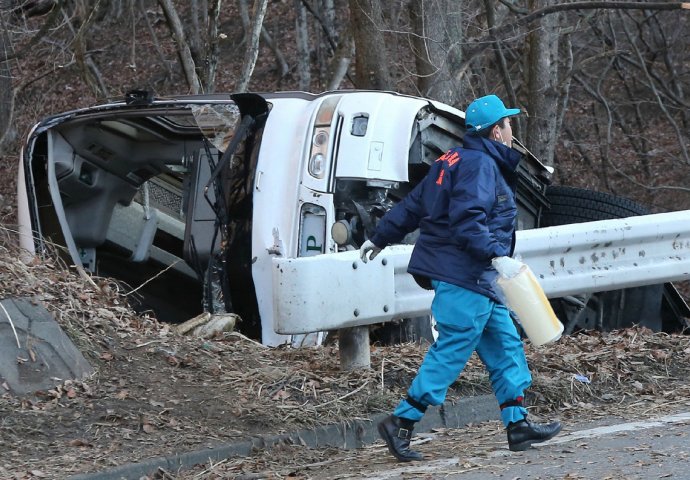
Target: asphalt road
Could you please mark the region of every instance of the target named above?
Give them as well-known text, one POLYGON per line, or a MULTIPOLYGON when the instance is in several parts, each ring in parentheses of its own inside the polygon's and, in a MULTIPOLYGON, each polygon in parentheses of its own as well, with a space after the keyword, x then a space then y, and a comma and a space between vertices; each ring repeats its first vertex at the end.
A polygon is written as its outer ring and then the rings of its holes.
POLYGON ((309 478, 362 478, 387 480, 420 478, 469 479, 475 480, 502 479, 516 480, 531 479, 616 479, 690 479, 690 411, 637 422, 618 423, 614 420, 599 421, 597 425, 589 424, 566 426, 560 436, 524 452, 510 452, 507 448, 504 432, 495 421, 493 428, 454 429, 418 436, 416 448, 424 453, 425 461, 406 464, 395 462, 379 444, 349 456, 346 467, 342 462, 335 461, 316 472, 309 472, 309 478))
POLYGON ((350 424, 346 430, 350 432, 362 430, 364 445, 357 448, 345 448, 349 437, 328 429, 308 435, 303 432, 285 444, 255 450, 249 444, 244 454, 237 449, 206 450, 187 454, 188 458, 176 457, 122 466, 110 471, 76 476, 80 480, 110 480, 156 478, 148 475, 162 465, 174 480, 231 478, 245 480, 288 478, 319 479, 368 479, 391 480, 399 479, 544 480, 607 480, 690 479, 690 413, 681 409, 672 414, 646 411, 644 419, 633 421, 603 416, 595 421, 585 418, 580 422, 566 421, 560 435, 527 451, 515 452, 508 451, 505 430, 500 420, 482 420, 496 417, 478 408, 486 403, 486 398, 476 398, 458 404, 457 412, 448 407, 441 423, 439 415, 428 414, 427 425, 414 435, 412 448, 424 454, 424 461, 400 464, 388 451, 375 432, 376 420, 350 424), (453 414, 465 413, 453 420, 453 414), (177 470, 182 464, 187 464, 187 468, 177 470))

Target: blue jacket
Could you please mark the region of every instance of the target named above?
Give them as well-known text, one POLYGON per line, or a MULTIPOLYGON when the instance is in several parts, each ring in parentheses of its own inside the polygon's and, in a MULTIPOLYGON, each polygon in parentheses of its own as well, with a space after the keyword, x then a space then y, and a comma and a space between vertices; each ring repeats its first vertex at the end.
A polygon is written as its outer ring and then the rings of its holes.
POLYGON ((500 302, 500 297, 494 292, 494 283, 497 273, 491 266, 491 258, 513 255, 517 210, 515 198, 517 179, 516 171, 521 155, 516 151, 497 142, 476 136, 466 135, 463 142, 465 147, 451 149, 434 162, 427 175, 411 192, 379 221, 371 241, 379 247, 400 242, 405 235, 419 228, 420 232, 408 264, 408 272, 453 284, 482 294, 500 302))

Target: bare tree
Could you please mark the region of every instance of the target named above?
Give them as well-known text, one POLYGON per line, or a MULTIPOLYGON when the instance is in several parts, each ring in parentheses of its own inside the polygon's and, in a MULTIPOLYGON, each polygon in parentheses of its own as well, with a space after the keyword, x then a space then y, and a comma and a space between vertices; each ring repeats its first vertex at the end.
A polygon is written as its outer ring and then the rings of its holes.
POLYGON ((310 68, 311 64, 310 59, 309 33, 306 9, 301 0, 294 0, 295 18, 295 32, 297 51, 297 67, 298 89, 308 91, 311 83, 311 79, 310 68))
MULTIPOLYGON (((215 82, 220 52, 220 40, 219 25, 222 0, 212 0, 212 5, 208 10, 208 14, 203 16, 204 20, 208 25, 208 44, 206 50, 206 61, 205 59, 206 71, 204 89, 207 93, 211 93, 215 91, 215 82)), ((206 1, 204 1, 204 7, 206 7, 206 1)))
MULTIPOLYGON (((287 61, 281 50, 271 36, 264 25, 262 25, 261 34, 261 40, 273 53, 275 57, 277 70, 280 76, 278 83, 280 83, 289 72, 290 69, 287 61)), ((247 0, 238 0, 238 6, 242 25, 244 33, 242 43, 247 45, 249 36, 251 32, 249 15, 248 11, 247 0)))
POLYGON ((253 72, 258 55, 259 47, 259 39, 263 25, 263 22, 267 6, 267 0, 255 0, 253 8, 253 16, 249 38, 243 64, 243 69, 235 89, 236 91, 241 92, 246 91, 253 72))
POLYGON ((268 11, 267 0, 189 0, 160 0, 151 3, 140 0, 0 0, 5 23, 4 51, 0 51, 0 103, 4 114, 2 127, 14 125, 44 108, 31 100, 35 94, 48 98, 59 91, 62 100, 77 105, 108 96, 122 85, 155 83, 163 91, 214 92, 224 44, 221 28, 245 33, 229 60, 237 68, 226 78, 240 89, 248 89, 260 45, 271 48, 277 66, 255 83, 262 88, 339 88, 349 77, 349 84, 360 88, 392 89, 425 96, 463 107, 476 95, 494 92, 529 113, 518 119, 516 133, 544 162, 558 164, 556 182, 566 180, 577 186, 592 186, 662 204, 690 201, 679 197, 683 183, 690 183, 689 96, 690 38, 687 34, 690 4, 680 2, 513 0, 396 0, 392 3, 372 0, 311 0, 272 2, 268 11), (309 37, 302 36, 299 60, 294 48, 281 50, 283 45, 295 45, 296 23, 272 12, 293 12, 298 4, 301 11, 300 29, 309 28, 309 37), (111 38, 126 38, 127 49, 111 38), (8 67, 12 66, 12 85, 8 85, 8 67), (239 17, 229 7, 241 6, 239 17), (173 33, 161 34, 161 26, 173 33), (51 59, 41 63, 31 59, 51 59))
POLYGON ((76 60, 85 83, 90 87, 96 98, 109 99, 109 92, 99 68, 90 53, 88 47, 90 29, 92 28, 100 11, 101 5, 101 0, 96 0, 95 4, 91 5, 80 3, 76 3, 76 15, 78 26, 78 30, 74 31, 74 27, 67 11, 63 8, 63 13, 65 16, 65 22, 74 33, 74 37, 72 41, 76 60))
POLYGON ((349 0, 352 31, 356 53, 355 86, 359 88, 367 88, 385 90, 389 90, 393 87, 389 69, 389 58, 387 58, 386 47, 382 31, 383 27, 383 18, 380 1, 374 0, 349 0))
MULTIPOLYGON (((539 23, 538 27, 530 32, 528 36, 529 46, 528 58, 527 105, 529 106, 527 128, 527 147, 546 164, 552 165, 556 146, 558 128, 559 84, 559 56, 560 18, 558 12, 543 17, 539 23)), ((529 7, 532 11, 544 8, 554 0, 529 0, 529 7)))
MULTIPOLYGON (((47 68, 27 68, 27 61, 30 66, 40 65, 32 61, 46 53, 45 42, 56 31, 64 31, 60 22, 63 13, 62 2, 57 1, 47 2, 8 1, 0 3, 0 154, 6 157, 0 166, 3 176, 0 187, 0 204, 4 193, 10 193, 4 198, 6 206, 12 205, 15 188, 16 162, 10 160, 20 151, 18 143, 22 137, 21 133, 27 128, 26 112, 48 107, 48 102, 43 99, 39 102, 26 102, 23 96, 33 84, 49 75, 54 61, 60 58, 60 49, 64 48, 65 43, 49 46, 54 56, 46 58, 47 68)), ((4 221, 8 221, 13 215, 7 215, 5 210, 4 221)), ((74 60, 68 65, 75 65, 74 60)))
POLYGON ((340 46, 340 30, 339 26, 336 22, 336 9, 333 0, 322 0, 317 3, 320 15, 316 20, 315 30, 317 33, 316 52, 318 64, 319 78, 319 84, 327 83, 332 77, 332 71, 331 66, 334 59, 340 46), (323 25, 323 28, 319 28, 319 24, 323 25), (332 47, 335 43, 335 48, 332 47))
POLYGON ((309 0, 301 0, 301 3, 313 17, 315 21, 314 29, 316 41, 314 45, 319 73, 319 85, 326 84, 326 89, 331 90, 337 89, 347 75, 349 67, 354 55, 354 44, 352 38, 350 24, 336 22, 336 9, 333 0, 317 0, 313 3, 309 0))
POLYGON ((172 0, 158 0, 159 5, 161 6, 174 39, 178 55, 189 89, 191 94, 198 94, 201 90, 201 83, 196 70, 196 66, 182 22, 174 5, 172 0))
POLYGON ((415 59, 418 89, 421 95, 454 104, 458 103, 462 96, 463 91, 462 82, 453 76, 462 60, 463 28, 464 17, 463 10, 463 3, 452 0, 412 0, 409 5, 409 12, 413 30, 411 36, 411 48, 415 59))
MULTIPOLYGON (((14 97, 12 75, 9 61, 0 61, 0 154, 3 152, 6 139, 11 141, 13 136, 10 133, 13 122, 14 106, 14 97)), ((8 33, 8 25, 4 13, 0 11, 0 50, 5 58, 12 51, 12 47, 8 33)))
POLYGON ((349 68, 355 53, 354 43, 349 30, 345 29, 341 36, 329 68, 328 75, 328 80, 326 86, 327 90, 334 90, 338 89, 348 73, 349 68))
MULTIPOLYGON (((492 45, 494 52, 496 68, 498 76, 505 91, 505 99, 512 105, 519 105, 517 90, 520 84, 522 75, 515 75, 510 68, 508 55, 512 53, 508 43, 495 38, 491 38, 492 45)), ((484 0, 484 7, 486 14, 486 21, 489 32, 494 31, 499 23, 505 20, 506 14, 500 15, 498 11, 501 7, 495 0, 484 0)), ((513 129, 516 136, 521 137, 521 132, 525 132, 525 122, 522 116, 514 118, 513 129)), ((521 62, 512 61, 513 65, 519 66, 521 62)), ((513 59, 520 57, 513 54, 513 59)))
MULTIPOLYGON (((155 30, 152 25, 147 11, 142 0, 138 0, 139 9, 146 24, 147 30, 150 36, 161 65, 165 68, 167 78, 172 78, 173 74, 169 63, 162 48, 155 30)), ((133 44, 135 43, 135 39, 133 37, 133 44)))
POLYGON ((683 35, 688 19, 688 15, 661 14, 652 10, 632 10, 623 12, 608 11, 603 14, 583 17, 587 25, 588 39, 573 36, 574 47, 579 51, 579 61, 575 61, 572 94, 577 96, 580 103, 565 116, 570 119, 569 131, 577 133, 578 153, 598 164, 598 174, 605 182, 605 188, 639 199, 645 203, 670 205, 684 202, 681 187, 689 181, 687 119, 688 105, 685 92, 687 88, 687 63, 690 59, 687 35, 683 35))
POLYGON ((198 59, 198 53, 203 49, 203 44, 201 31, 203 27, 208 24, 208 7, 204 0, 191 0, 190 4, 191 16, 191 26, 189 38, 190 45, 190 49, 198 59))
MULTIPOLYGON (((667 105, 667 97, 659 86, 657 88, 657 83, 648 66, 648 63, 636 41, 636 35, 631 32, 631 28, 628 22, 623 21, 621 23, 627 39, 632 47, 634 54, 634 58, 637 60, 647 85, 656 105, 668 123, 669 127, 676 135, 682 158, 686 164, 690 165, 690 157, 688 153, 687 142, 687 135, 681 129, 678 123, 670 111, 667 105)), ((665 85, 664 90, 668 91, 665 85)))
MULTIPOLYGON (((501 75, 507 96, 513 104, 524 104, 529 115, 526 142, 531 151, 547 163, 553 163, 560 130, 569 104, 572 66, 578 61, 572 47, 570 37, 574 31, 576 23, 570 22, 568 27, 563 27, 559 19, 564 12, 610 9, 625 11, 659 11, 690 8, 687 4, 655 2, 580 2, 564 3, 547 0, 528 0, 526 9, 514 3, 500 0, 514 15, 498 20, 494 14, 497 10, 491 0, 484 0, 488 28, 483 32, 479 29, 479 36, 466 42, 467 47, 463 61, 454 76, 460 79, 469 65, 480 62, 480 53, 492 45, 496 56, 496 63, 491 68, 501 75), (506 41, 510 38, 518 38, 522 35, 528 35, 527 49, 519 56, 527 58, 524 89, 513 80, 517 77, 511 74, 508 60, 504 54, 506 41)), ((610 152, 607 146, 612 140, 612 129, 618 116, 617 112, 607 109, 605 117, 610 119, 599 131, 605 134, 601 155, 608 157, 610 152)), ((678 139, 678 144, 682 145, 682 131, 671 122, 672 115, 666 113, 666 117, 678 139)), ((599 74, 599 84, 591 90, 598 92, 600 104, 605 95, 599 74)), ((643 69, 641 74, 651 86, 652 74, 643 69)), ((664 95, 653 94, 659 108, 663 110, 664 102, 657 101, 664 95)), ((643 65, 648 62, 638 54, 637 65, 643 65)), ((482 77, 475 75, 476 81, 482 84, 488 76, 482 77)), ((479 90, 491 90, 490 85, 480 86, 479 90)), ((656 86, 657 93, 666 87, 656 86)), ((481 62, 483 72, 487 64, 481 62)), ((630 37, 641 37, 638 32, 630 37)), ((633 52, 640 51, 633 46, 633 52)))
POLYGON ((14 1, 10 0, 9 5, 14 15, 22 15, 27 18, 37 16, 41 16, 48 13, 61 3, 59 0, 26 0, 14 1))

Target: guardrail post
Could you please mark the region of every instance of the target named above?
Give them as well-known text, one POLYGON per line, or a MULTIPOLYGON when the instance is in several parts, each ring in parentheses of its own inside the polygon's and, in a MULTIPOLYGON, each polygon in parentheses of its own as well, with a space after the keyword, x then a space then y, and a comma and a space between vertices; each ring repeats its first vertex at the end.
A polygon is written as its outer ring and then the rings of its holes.
POLYGON ((339 347, 339 352, 341 367, 342 370, 352 370, 370 368, 369 325, 338 329, 339 347))

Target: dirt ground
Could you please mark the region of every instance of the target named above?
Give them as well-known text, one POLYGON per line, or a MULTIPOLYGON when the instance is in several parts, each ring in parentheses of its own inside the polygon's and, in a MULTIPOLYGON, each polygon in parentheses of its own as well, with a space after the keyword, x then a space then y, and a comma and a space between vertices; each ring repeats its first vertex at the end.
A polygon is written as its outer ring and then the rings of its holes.
MULTIPOLYGON (((64 478, 77 473, 97 472, 158 456, 206 448, 255 436, 289 432, 390 411, 404 394, 426 350, 426 345, 371 346, 371 369, 349 372, 340 370, 337 346, 295 349, 266 347, 233 331, 208 340, 176 334, 173 326, 158 323, 154 318, 135 314, 128 306, 125 291, 113 281, 78 274, 63 267, 57 259, 27 264, 17 261, 18 253, 10 246, 0 246, 0 297, 30 297, 46 306, 97 371, 88 379, 61 382, 53 389, 18 398, 0 389, 0 479, 64 478)), ((635 328, 606 334, 594 332, 567 337, 550 346, 536 348, 525 344, 534 379, 529 398, 530 409, 536 417, 590 419, 601 415, 642 416, 690 403, 690 344, 688 336, 661 334, 635 328)), ((346 461, 353 455, 371 455, 371 462, 383 461, 381 444, 359 451, 311 450, 295 445, 287 445, 247 458, 237 458, 183 472, 160 472, 155 478, 334 478, 341 474, 328 468, 356 469, 346 461), (339 468, 332 465, 335 458, 342 460, 339 468)), ((451 389, 448 400, 490 392, 487 375, 475 356, 451 389)), ((475 427, 502 442, 505 436, 497 422, 475 427)), ((424 445, 436 456, 440 450, 424 445)))

